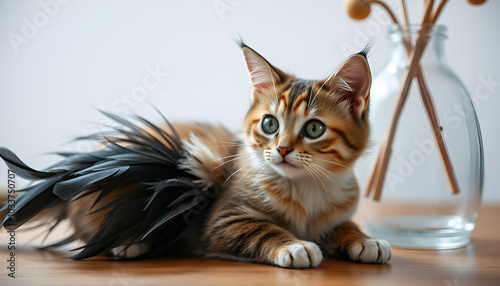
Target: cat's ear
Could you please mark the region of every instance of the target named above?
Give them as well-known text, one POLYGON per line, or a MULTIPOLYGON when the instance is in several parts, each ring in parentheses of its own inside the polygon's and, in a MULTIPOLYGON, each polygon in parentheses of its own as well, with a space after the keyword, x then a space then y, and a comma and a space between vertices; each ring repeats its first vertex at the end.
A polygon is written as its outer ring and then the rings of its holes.
POLYGON ((265 90, 270 88, 274 88, 283 81, 286 76, 286 74, 273 66, 259 54, 248 46, 243 45, 242 48, 244 56, 247 66, 251 80, 253 88, 252 95, 252 102, 255 102, 258 98, 265 90))
POLYGON ((362 52, 351 56, 344 61, 330 77, 326 80, 325 84, 330 91, 338 95, 343 96, 346 100, 350 102, 351 113, 359 119, 368 108, 371 83, 371 74, 368 62, 366 58, 366 53, 362 52))

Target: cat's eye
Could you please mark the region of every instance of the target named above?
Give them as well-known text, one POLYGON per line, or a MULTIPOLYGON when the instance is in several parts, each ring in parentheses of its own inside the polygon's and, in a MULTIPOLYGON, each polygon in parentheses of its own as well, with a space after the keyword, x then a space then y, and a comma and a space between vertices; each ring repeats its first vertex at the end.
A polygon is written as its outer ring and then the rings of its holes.
POLYGON ((313 120, 306 123, 304 130, 304 135, 309 138, 314 139, 318 138, 324 134, 326 130, 326 126, 321 122, 317 120, 313 120))
POLYGON ((263 131, 267 134, 273 134, 278 130, 279 126, 278 120, 274 117, 269 115, 270 116, 266 116, 262 121, 262 127, 263 131))

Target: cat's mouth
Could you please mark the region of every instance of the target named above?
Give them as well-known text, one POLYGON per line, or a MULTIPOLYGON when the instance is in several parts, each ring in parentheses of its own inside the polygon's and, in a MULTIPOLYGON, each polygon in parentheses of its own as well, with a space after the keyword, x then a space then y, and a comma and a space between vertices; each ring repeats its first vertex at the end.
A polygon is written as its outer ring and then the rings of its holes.
POLYGON ((299 167, 285 160, 283 160, 276 165, 282 167, 287 168, 297 168, 299 167))

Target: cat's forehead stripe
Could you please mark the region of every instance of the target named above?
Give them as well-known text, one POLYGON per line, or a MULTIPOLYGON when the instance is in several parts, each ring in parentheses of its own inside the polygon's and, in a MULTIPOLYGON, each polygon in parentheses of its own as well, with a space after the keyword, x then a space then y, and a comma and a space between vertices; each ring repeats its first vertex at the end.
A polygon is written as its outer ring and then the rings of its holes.
POLYGON ((308 116, 308 105, 312 91, 313 85, 310 81, 300 80, 296 80, 289 83, 284 89, 277 103, 274 107, 274 111, 278 114, 282 114, 284 116, 287 112, 289 116, 293 113, 295 113, 300 109, 304 115, 308 116))
POLYGON ((291 111, 292 107, 297 100, 307 89, 306 89, 309 84, 309 81, 301 80, 297 80, 291 85, 290 90, 288 97, 289 107, 289 111, 291 111))
POLYGON ((284 113, 287 108, 288 104, 288 97, 290 90, 285 90, 281 95, 275 107, 275 111, 277 114, 284 113))
POLYGON ((293 113, 297 113, 300 107, 300 109, 305 116, 309 115, 308 114, 307 106, 309 99, 309 92, 308 90, 304 90, 304 92, 298 98, 293 105, 292 109, 293 113))

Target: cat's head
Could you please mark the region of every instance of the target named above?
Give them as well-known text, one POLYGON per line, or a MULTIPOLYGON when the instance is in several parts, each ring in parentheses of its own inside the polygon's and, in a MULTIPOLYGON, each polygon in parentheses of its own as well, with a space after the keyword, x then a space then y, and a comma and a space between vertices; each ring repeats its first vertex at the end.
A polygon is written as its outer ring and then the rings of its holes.
POLYGON ((320 80, 306 80, 297 78, 274 67, 264 58, 246 45, 241 44, 252 83, 252 104, 244 123, 244 131, 248 150, 252 154, 252 168, 266 168, 286 177, 319 176, 348 168, 353 164, 367 146, 369 131, 368 113, 371 76, 365 50, 348 58, 327 78, 320 80))

